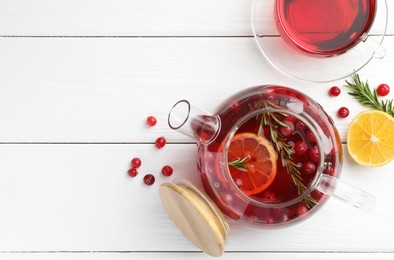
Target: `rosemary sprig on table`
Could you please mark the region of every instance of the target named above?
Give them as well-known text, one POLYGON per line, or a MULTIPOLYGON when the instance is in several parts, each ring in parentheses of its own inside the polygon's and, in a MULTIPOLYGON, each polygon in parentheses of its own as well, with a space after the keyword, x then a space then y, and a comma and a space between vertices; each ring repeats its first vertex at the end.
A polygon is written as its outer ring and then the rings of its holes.
POLYGON ((231 166, 236 169, 240 171, 247 172, 248 170, 246 169, 251 167, 247 165, 246 165, 250 158, 251 157, 247 156, 241 159, 237 159, 231 162, 228 162, 228 165, 231 166))
MULTIPOLYGON (((259 128, 258 135, 260 135, 264 125, 269 127, 270 136, 269 136, 275 147, 275 148, 279 155, 281 162, 282 166, 286 167, 287 170, 290 174, 295 186, 296 186, 298 194, 302 194, 308 189, 303 183, 301 174, 299 170, 299 166, 293 162, 293 156, 294 152, 290 144, 286 143, 286 138, 278 130, 278 125, 286 127, 291 127, 280 120, 276 117, 274 113, 270 113, 266 112, 268 113, 264 113, 261 119, 259 128)), ((307 207, 311 208, 318 202, 309 195, 304 198, 307 207)))
POLYGON ((372 92, 369 86, 368 81, 364 82, 361 81, 359 75, 356 73, 352 75, 352 82, 346 81, 346 85, 343 86, 349 89, 348 94, 352 96, 363 105, 367 107, 385 112, 394 117, 394 111, 393 100, 389 100, 383 101, 378 99, 377 93, 375 89, 372 92))

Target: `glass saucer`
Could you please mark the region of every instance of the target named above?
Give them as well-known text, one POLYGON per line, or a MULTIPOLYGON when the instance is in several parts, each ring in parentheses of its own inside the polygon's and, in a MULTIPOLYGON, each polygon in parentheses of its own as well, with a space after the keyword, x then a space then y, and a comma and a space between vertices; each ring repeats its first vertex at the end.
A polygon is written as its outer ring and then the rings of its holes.
POLYGON ((292 46, 282 38, 276 26, 275 13, 275 1, 271 0, 254 0, 252 10, 252 26, 254 37, 261 52, 270 63, 279 71, 290 77, 300 80, 315 82, 328 82, 345 78, 358 71, 365 66, 374 58, 380 59, 384 57, 386 52, 382 45, 386 33, 388 17, 388 13, 386 0, 376 0, 377 4, 377 8, 374 21, 368 33, 362 37, 362 41, 349 50, 342 54, 334 56, 324 57, 308 54, 292 46))

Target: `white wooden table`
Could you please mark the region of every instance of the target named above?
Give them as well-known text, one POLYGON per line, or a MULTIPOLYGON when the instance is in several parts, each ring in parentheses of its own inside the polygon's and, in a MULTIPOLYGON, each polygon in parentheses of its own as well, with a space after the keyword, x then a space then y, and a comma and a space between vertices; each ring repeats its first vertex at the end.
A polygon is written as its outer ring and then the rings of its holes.
MULTIPOLYGON (((194 162, 196 146, 193 141, 169 129, 166 124, 167 111, 176 100, 184 98, 210 111, 227 96, 247 87, 271 83, 287 85, 305 92, 318 101, 335 120, 343 141, 350 121, 363 108, 344 93, 334 99, 326 94, 331 85, 342 85, 344 81, 320 84, 295 81, 275 71, 260 54, 253 38, 250 25, 251 0, 34 0, 0 0, 0 259, 134 259, 139 258, 162 259, 202 259, 207 258, 185 239, 170 220, 159 202, 158 189, 160 183, 176 178, 185 178, 198 182, 199 178, 194 162), (137 156, 143 160, 139 176, 131 179, 127 175, 130 159, 137 156), (351 114, 348 119, 339 119, 335 113, 342 104, 350 108, 351 114), (159 170, 165 164, 173 165, 175 172, 171 178, 162 177, 159 170), (153 141, 163 134, 169 143, 163 150, 156 150, 153 141), (158 178, 151 188, 141 182, 145 173, 152 173, 158 178), (155 115, 159 122, 154 128, 146 128, 145 117, 155 115)), ((293 227, 280 230, 261 230, 232 224, 232 232, 223 259, 394 259, 394 162, 375 170, 358 166, 348 156, 344 142, 345 153, 342 179, 374 194, 379 201, 373 213, 364 213, 333 199, 311 219, 293 227)), ((359 74, 374 86, 384 82, 394 87, 394 23, 390 20, 387 38, 383 41, 388 53, 384 60, 374 60, 359 74)), ((394 4, 388 0, 390 17, 394 17, 394 4)))

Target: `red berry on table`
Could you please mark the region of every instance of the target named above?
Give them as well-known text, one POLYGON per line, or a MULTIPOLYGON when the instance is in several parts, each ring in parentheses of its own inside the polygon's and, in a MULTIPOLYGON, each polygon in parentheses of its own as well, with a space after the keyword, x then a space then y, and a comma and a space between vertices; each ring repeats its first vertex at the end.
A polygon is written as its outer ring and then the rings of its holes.
POLYGON ((153 116, 148 116, 146 120, 146 121, 149 126, 153 126, 156 125, 157 121, 157 119, 153 116))
POLYGON ((340 95, 341 91, 339 87, 335 86, 333 86, 332 88, 331 86, 329 93, 331 96, 335 96, 335 97, 340 95))
POLYGON ((320 154, 319 150, 317 146, 316 146, 309 148, 307 152, 308 158, 314 163, 318 163, 320 159, 320 154))
POLYGON ((130 168, 128 171, 128 175, 131 177, 136 177, 138 175, 138 171, 134 168, 130 168))
POLYGON ((297 156, 302 156, 306 154, 304 153, 306 153, 308 149, 308 145, 303 141, 297 141, 294 148, 295 152, 296 157, 297 156))
POLYGON ((341 107, 338 111, 338 116, 342 118, 344 118, 348 117, 350 112, 349 113, 349 109, 345 107, 341 107))
POLYGON ((306 162, 305 164, 304 162, 302 169, 304 173, 310 175, 315 173, 316 171, 316 165, 314 163, 310 162, 306 162))
POLYGON ((154 184, 155 181, 155 177, 151 174, 146 174, 143 179, 144 183, 149 186, 154 184))
POLYGON ((380 96, 384 96, 388 95, 390 91, 390 87, 386 84, 380 84, 377 89, 377 94, 380 96))
POLYGON ((133 158, 131 161, 131 163, 132 167, 136 169, 140 167, 142 163, 140 159, 141 158, 135 157, 137 158, 133 158))
POLYGON ((172 175, 173 171, 172 167, 168 165, 165 165, 162 169, 162 173, 164 176, 168 176, 167 177, 172 175))
POLYGON ((166 144, 166 140, 163 136, 158 138, 157 138, 155 142, 156 147, 160 149, 164 147, 166 144))

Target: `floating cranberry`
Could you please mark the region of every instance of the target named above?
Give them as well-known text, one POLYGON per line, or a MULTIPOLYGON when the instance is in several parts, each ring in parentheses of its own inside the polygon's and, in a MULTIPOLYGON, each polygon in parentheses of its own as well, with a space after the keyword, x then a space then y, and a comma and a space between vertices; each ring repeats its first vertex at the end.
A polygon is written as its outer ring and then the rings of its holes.
POLYGON ((308 149, 308 145, 303 141, 297 141, 294 148, 295 152, 296 157, 297 156, 302 156, 306 154, 304 153, 306 153, 308 149))
POLYGON ((335 97, 340 95, 341 91, 339 88, 340 87, 334 86, 332 88, 331 86, 329 93, 331 96, 335 96, 335 97))
POLYGON ((308 208, 304 205, 299 205, 297 208, 297 214, 298 216, 302 216, 306 214, 308 212, 308 208))
POLYGON ((166 140, 163 136, 158 138, 157 138, 155 142, 156 147, 160 149, 164 147, 166 144, 166 140))
POLYGON ((307 139, 311 142, 316 142, 316 139, 312 131, 310 130, 308 130, 306 134, 307 139))
POLYGON ((283 137, 289 137, 293 134, 294 128, 293 130, 294 126, 290 123, 286 122, 286 124, 289 126, 281 126, 279 129, 279 131, 283 137))
POLYGON ((315 173, 316 171, 316 165, 314 163, 310 162, 306 162, 305 164, 304 162, 302 169, 304 173, 310 175, 315 173))
POLYGON ((155 181, 155 177, 151 174, 146 174, 143 179, 144 183, 149 186, 154 184, 155 181))
POLYGON ((138 175, 138 171, 134 168, 130 168, 128 171, 128 175, 131 177, 136 177, 138 175))
POLYGON ((287 120, 285 121, 289 121, 293 123, 298 120, 297 119, 295 116, 291 115, 286 115, 285 119, 287 120))
POLYGON ((157 119, 153 116, 148 116, 146 120, 147 124, 150 126, 155 126, 157 122, 157 119))
POLYGON ((162 169, 162 173, 164 176, 168 176, 167 177, 172 175, 173 171, 172 167, 168 165, 165 165, 162 169))
POLYGON ((320 154, 317 146, 315 146, 310 148, 309 148, 307 152, 308 158, 314 163, 318 163, 320 159, 320 154))
POLYGON ((330 164, 330 165, 327 166, 325 172, 325 173, 329 175, 334 176, 335 170, 335 166, 330 164))
POLYGON ((296 124, 296 129, 298 129, 302 131, 303 133, 307 128, 306 124, 301 121, 298 121, 296 124))
POLYGON ((135 157, 137 158, 133 158, 131 161, 131 163, 132 167, 136 169, 140 167, 142 163, 140 159, 141 158, 135 157))
POLYGON ((342 118, 345 118, 349 116, 349 109, 345 107, 341 107, 338 111, 338 116, 342 118))
POLYGON ((380 84, 377 89, 377 94, 380 96, 384 96, 388 95, 390 91, 390 87, 386 84, 380 84))
POLYGON ((262 198, 265 203, 273 203, 275 201, 276 197, 275 193, 271 191, 266 191, 265 193, 264 191, 262 198))

